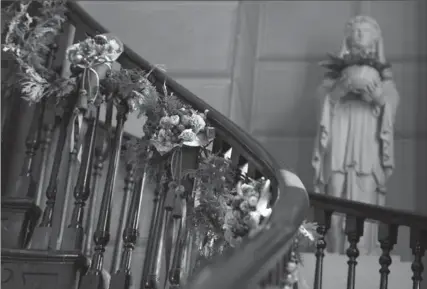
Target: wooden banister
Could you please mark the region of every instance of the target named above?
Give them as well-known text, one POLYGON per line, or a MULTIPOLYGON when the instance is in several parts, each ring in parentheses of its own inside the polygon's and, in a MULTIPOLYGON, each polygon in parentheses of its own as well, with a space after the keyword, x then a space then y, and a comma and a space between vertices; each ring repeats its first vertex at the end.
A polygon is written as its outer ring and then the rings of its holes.
POLYGON ((367 220, 379 221, 385 224, 390 224, 411 227, 423 230, 427 230, 427 215, 422 215, 408 211, 395 209, 353 201, 315 193, 309 193, 310 203, 313 207, 327 211, 331 211, 335 213, 340 213, 344 215, 349 215, 366 219, 367 220))

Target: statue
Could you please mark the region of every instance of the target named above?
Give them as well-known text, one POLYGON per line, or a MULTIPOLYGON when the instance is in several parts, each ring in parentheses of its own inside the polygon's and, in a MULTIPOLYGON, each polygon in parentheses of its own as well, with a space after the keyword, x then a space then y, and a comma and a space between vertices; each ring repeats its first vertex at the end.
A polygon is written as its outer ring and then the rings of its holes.
MULTIPOLYGON (((348 22, 345 31, 345 36, 339 56, 331 56, 330 60, 320 64, 331 70, 326 75, 319 89, 320 101, 321 105, 312 163, 315 172, 314 183, 315 191, 333 196, 376 205, 384 205, 385 183, 391 175, 394 167, 393 137, 395 116, 399 101, 399 96, 393 80, 390 68, 385 59, 381 31, 376 21, 369 16, 356 16, 348 22)), ((333 216, 329 239, 329 250, 336 252, 342 252, 344 247, 343 218, 338 216, 333 216)), ((377 225, 365 222, 364 234, 359 243, 360 253, 371 254, 377 247, 377 225)))

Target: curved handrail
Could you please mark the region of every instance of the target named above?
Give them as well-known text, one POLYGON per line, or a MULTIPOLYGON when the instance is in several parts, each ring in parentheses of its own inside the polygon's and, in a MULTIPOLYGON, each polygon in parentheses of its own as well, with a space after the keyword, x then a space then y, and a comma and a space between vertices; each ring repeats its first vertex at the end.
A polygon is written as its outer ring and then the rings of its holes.
MULTIPOLYGON (((238 249, 219 257, 214 264, 205 269, 192 283, 191 288, 225 288, 246 288, 253 276, 260 276, 277 263, 289 249, 292 243, 292 238, 303 221, 308 207, 308 194, 303 190, 297 190, 289 189, 286 178, 279 165, 271 155, 264 149, 262 145, 234 123, 215 109, 169 77, 163 72, 135 53, 129 47, 125 47, 125 51, 121 57, 121 61, 129 62, 146 71, 153 70, 151 74, 160 88, 165 82, 170 91, 200 111, 209 110, 208 119, 226 138, 231 145, 236 145, 243 150, 243 154, 249 162, 255 164, 263 175, 274 183, 280 193, 276 201, 274 210, 270 220, 269 227, 238 249)), ((108 33, 108 31, 103 27, 76 3, 69 1, 69 19, 77 25, 85 25, 89 33, 108 33)))
POLYGON ((385 224, 389 224, 409 227, 421 230, 427 230, 427 215, 424 215, 400 209, 395 209, 348 200, 316 193, 309 193, 310 203, 313 207, 321 209, 325 211, 329 211, 366 219, 367 220, 379 221, 385 224))

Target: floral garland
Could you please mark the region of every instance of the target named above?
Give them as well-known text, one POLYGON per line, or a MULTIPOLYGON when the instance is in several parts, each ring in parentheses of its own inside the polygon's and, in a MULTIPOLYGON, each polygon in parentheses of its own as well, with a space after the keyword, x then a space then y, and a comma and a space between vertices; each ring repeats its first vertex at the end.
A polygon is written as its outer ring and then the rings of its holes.
MULTIPOLYGON (((241 180, 235 185, 237 171, 231 165, 230 160, 217 156, 208 154, 201 162, 197 170, 191 170, 184 173, 198 180, 194 202, 194 209, 189 221, 195 229, 207 233, 199 246, 200 258, 208 258, 221 253, 226 247, 236 247, 241 243, 242 239, 262 229, 263 225, 268 219, 271 213, 269 206, 271 197, 268 183, 265 179, 255 180, 243 176, 239 176, 241 180)), ((299 281, 298 274, 298 269, 302 261, 298 248, 304 243, 312 245, 317 237, 316 224, 304 222, 300 227, 291 249, 290 259, 286 267, 286 274, 283 278, 281 284, 278 288, 292 288, 293 284, 299 281)))
POLYGON ((382 63, 377 60, 375 56, 371 54, 361 55, 345 54, 342 58, 331 54, 327 54, 329 59, 320 63, 321 66, 326 68, 329 70, 326 74, 326 78, 336 79, 340 77, 343 70, 348 67, 356 65, 361 66, 368 66, 373 68, 378 71, 383 80, 387 77, 384 72, 385 71, 392 66, 388 63, 382 63))
POLYGON ((49 58, 51 57, 52 47, 55 44, 56 38, 61 32, 62 26, 66 19, 65 14, 67 10, 65 3, 67 1, 55 0, 47 0, 27 1, 29 0, 16 2, 5 8, 2 14, 8 16, 8 18, 2 50, 11 54, 16 61, 20 70, 20 82, 23 98, 33 103, 38 102, 44 97, 55 96, 59 98, 69 94, 74 89, 76 84, 73 78, 65 79, 61 78, 57 72, 50 67, 49 58))
POLYGON ((150 141, 160 155, 164 155, 170 152, 175 148, 178 148, 183 146, 196 147, 202 147, 207 145, 214 139, 214 129, 211 127, 206 125, 206 116, 208 111, 201 113, 193 109, 189 106, 180 102, 176 96, 167 92, 166 86, 163 87, 164 95, 159 104, 159 112, 161 117, 154 133, 150 141))

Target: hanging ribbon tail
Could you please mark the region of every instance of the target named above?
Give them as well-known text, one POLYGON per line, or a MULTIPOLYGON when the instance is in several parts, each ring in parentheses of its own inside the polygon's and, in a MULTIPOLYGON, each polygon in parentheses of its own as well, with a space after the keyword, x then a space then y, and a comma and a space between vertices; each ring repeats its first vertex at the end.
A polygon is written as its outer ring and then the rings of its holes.
POLYGON ((81 112, 79 112, 77 116, 77 122, 79 135, 79 141, 77 145, 78 145, 78 149, 77 158, 78 162, 81 163, 83 150, 84 134, 82 127, 83 129, 83 113, 81 112))
POLYGON ((69 149, 70 151, 68 152, 72 153, 76 147, 77 145, 76 135, 81 133, 80 132, 79 130, 80 128, 78 122, 78 111, 75 111, 72 119, 71 126, 72 124, 71 131, 70 142, 69 149))
POLYGON ((174 224, 173 217, 172 217, 168 219, 170 220, 165 220, 167 228, 165 244, 165 256, 166 262, 165 267, 165 279, 168 280, 169 273, 172 255, 172 250, 174 235, 174 224))
POLYGON ((173 151, 171 158, 171 174, 172 180, 178 181, 178 183, 181 179, 181 163, 182 153, 180 149, 177 149, 173 151))
POLYGON ((83 128, 83 112, 79 110, 76 110, 73 117, 72 124, 70 140, 70 154, 75 148, 77 151, 77 158, 78 162, 81 162, 82 156, 84 139, 85 131, 83 128), (76 136, 78 136, 78 138, 76 141, 76 136))

